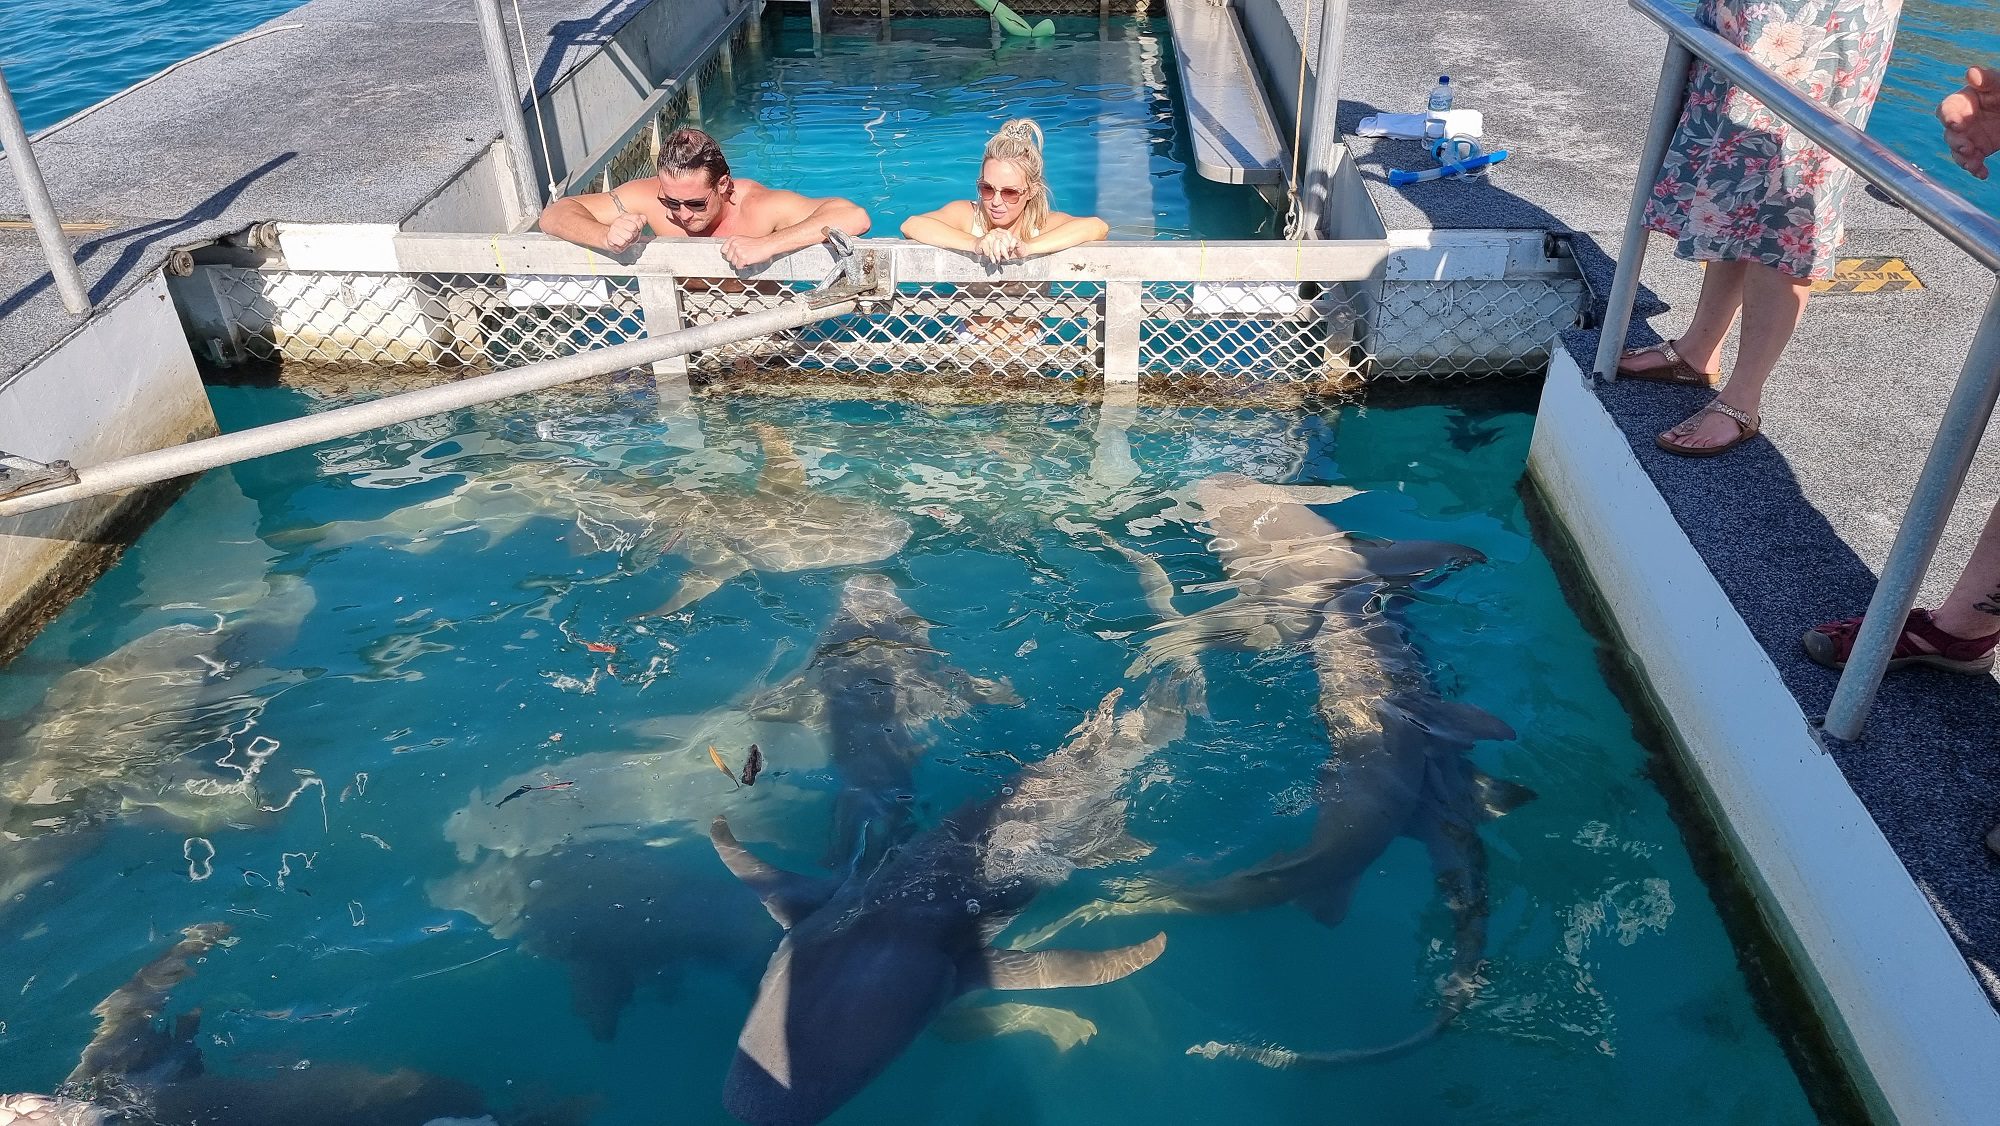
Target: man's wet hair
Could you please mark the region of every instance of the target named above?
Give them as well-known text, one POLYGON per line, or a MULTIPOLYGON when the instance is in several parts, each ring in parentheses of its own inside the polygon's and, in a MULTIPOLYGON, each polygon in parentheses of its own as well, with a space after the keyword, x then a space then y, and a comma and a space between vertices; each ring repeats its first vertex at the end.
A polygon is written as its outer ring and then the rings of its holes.
POLYGON ((728 163, 715 139, 704 131, 693 128, 681 128, 669 134, 662 142, 657 161, 657 171, 664 174, 680 175, 699 170, 707 171, 711 186, 730 174, 728 163))

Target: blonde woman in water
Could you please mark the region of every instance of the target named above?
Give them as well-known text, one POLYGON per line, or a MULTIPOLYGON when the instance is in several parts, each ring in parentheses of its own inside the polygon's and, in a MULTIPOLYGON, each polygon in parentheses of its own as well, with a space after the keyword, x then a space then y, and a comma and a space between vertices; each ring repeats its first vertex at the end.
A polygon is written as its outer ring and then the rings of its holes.
POLYGON ((939 247, 973 253, 995 263, 1047 253, 1107 238, 1109 226, 1096 216, 1078 217, 1053 211, 1044 172, 1042 130, 1030 119, 1016 119, 1006 122, 986 146, 974 200, 956 200, 935 211, 910 217, 900 228, 904 237, 939 247))

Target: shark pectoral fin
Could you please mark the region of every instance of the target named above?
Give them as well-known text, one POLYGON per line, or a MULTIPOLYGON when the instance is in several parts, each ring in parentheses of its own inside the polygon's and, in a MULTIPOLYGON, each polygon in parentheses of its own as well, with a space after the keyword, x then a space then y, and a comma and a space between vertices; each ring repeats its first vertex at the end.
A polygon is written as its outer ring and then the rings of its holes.
POLYGON ((1392 706, 1435 735, 1468 745, 1485 740, 1505 741, 1515 738, 1516 734, 1513 728, 1497 717, 1473 705, 1444 699, 1434 695, 1425 694, 1397 698, 1392 706))
POLYGON ((749 569, 749 563, 739 558, 732 558, 726 562, 708 566, 686 573, 675 593, 669 600, 651 611, 638 615, 633 618, 664 617, 698 601, 718 589, 726 582, 749 569))
POLYGON ((758 488, 760 492, 793 493, 804 491, 808 484, 805 470, 788 439, 779 429, 768 424, 759 424, 755 429, 764 453, 764 465, 759 477, 758 488))
POLYGON ((1127 832, 1121 832, 1078 853, 1076 860, 1077 867, 1095 867, 1143 859, 1154 851, 1155 845, 1134 837, 1127 832))
POLYGON ((1173 599, 1176 592, 1168 575, 1160 563, 1149 555, 1119 543, 1107 533, 1100 532, 1106 544, 1134 566, 1148 607, 1162 621, 1177 620, 1183 616, 1174 606, 1173 599))
POLYGON ((802 677, 794 677, 752 698, 743 710, 752 719, 765 722, 801 723, 818 713, 824 706, 823 694, 809 686, 802 677))
POLYGON ((1164 950, 1167 938, 1162 932, 1144 943, 1101 951, 1030 951, 986 949, 961 975, 962 989, 1040 989, 1092 986, 1117 981, 1154 962, 1164 950))
POLYGON ((1497 779, 1475 770, 1471 773, 1477 807, 1487 819, 1502 817, 1539 796, 1531 788, 1507 780, 1497 779))
POLYGON ((1047 1038, 1060 1053, 1090 1040, 1098 1030, 1094 1023, 1071 1010, 1009 1002, 994 1005, 956 1006, 948 1009, 933 1022, 931 1029, 946 1041, 963 1042, 1023 1032, 1039 1034, 1047 1038))
POLYGON ((627 970, 594 962, 581 962, 571 965, 572 1010, 584 1021, 593 1039, 601 1044, 614 1040, 622 1011, 632 1000, 636 987, 634 976, 627 970))
POLYGON ((754 856, 734 837, 724 817, 716 817, 712 823, 710 833, 716 852, 730 872, 760 897, 766 909, 781 926, 789 929, 799 920, 825 904, 839 887, 838 881, 797 875, 775 867, 754 856))
POLYGON ((1315 920, 1328 927, 1337 927, 1343 920, 1350 907, 1355 891, 1363 872, 1357 873, 1314 886, 1295 897, 1294 902, 1315 920))

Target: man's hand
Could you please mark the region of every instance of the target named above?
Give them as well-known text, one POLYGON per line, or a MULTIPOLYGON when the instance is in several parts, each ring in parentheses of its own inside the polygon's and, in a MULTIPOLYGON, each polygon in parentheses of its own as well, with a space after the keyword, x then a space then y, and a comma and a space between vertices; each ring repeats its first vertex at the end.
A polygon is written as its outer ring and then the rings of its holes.
POLYGON ((630 213, 621 213, 608 225, 605 240, 605 249, 614 254, 622 252, 638 241, 647 224, 646 216, 630 213))
POLYGON ((997 229, 989 232, 978 241, 977 251, 980 255, 995 263, 1025 256, 1020 240, 1010 231, 997 229))
POLYGON ((721 249, 725 260, 734 268, 739 270, 765 262, 774 256, 771 239, 745 236, 730 236, 725 240, 721 249))
POLYGON ((1967 86, 1943 99, 1936 112, 1944 127, 1945 140, 1955 162, 1981 180, 1989 177, 1985 159, 2000 151, 2000 67, 1972 67, 1967 72, 1967 86))

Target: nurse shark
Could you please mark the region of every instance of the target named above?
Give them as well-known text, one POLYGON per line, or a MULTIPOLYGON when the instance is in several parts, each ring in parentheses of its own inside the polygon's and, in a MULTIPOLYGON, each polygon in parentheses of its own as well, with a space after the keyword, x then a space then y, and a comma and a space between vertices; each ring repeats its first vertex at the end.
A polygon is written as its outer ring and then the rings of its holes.
POLYGON ((787 1126, 822 1121, 879 1075, 954 998, 977 990, 1083 987, 1116 981, 1154 962, 1166 947, 1163 933, 1139 944, 1103 951, 1028 951, 995 949, 989 944, 1041 890, 1062 883, 1074 869, 1144 855, 1145 847, 1126 834, 1124 787, 1131 770, 1156 749, 1180 737, 1185 727, 1185 686, 1177 677, 1155 679, 1140 707, 1117 712, 1122 690, 1112 690, 1058 751, 1020 771, 999 795, 970 803, 890 852, 879 866, 837 878, 800 876, 779 870, 748 853, 719 817, 711 829, 717 851, 731 870, 756 891, 787 933, 772 957, 742 1032, 724 1090, 725 1109, 752 1126, 787 1126))
POLYGON ((1044 938, 1076 920, 1167 912, 1223 913, 1294 903, 1329 927, 1342 922, 1358 883, 1399 835, 1424 844, 1454 924, 1453 970, 1432 1024, 1399 1042, 1370 1049, 1315 1051, 1210 1041, 1189 1051, 1210 1058, 1244 1058, 1272 1067, 1362 1062, 1405 1052, 1438 1035, 1471 1001, 1482 965, 1488 912, 1485 851, 1477 827, 1533 798, 1530 790, 1480 773, 1463 754, 1479 741, 1513 739, 1511 727, 1476 707, 1439 697, 1406 627, 1390 609, 1410 583, 1484 558, 1471 548, 1441 543, 1385 543, 1352 538, 1307 505, 1344 499, 1347 490, 1259 484, 1227 476, 1204 481, 1196 490, 1226 572, 1239 588, 1235 597, 1193 615, 1178 614, 1171 585, 1158 564, 1134 552, 1151 605, 1166 618, 1133 667, 1138 671, 1209 648, 1303 647, 1312 658, 1319 685, 1317 708, 1333 748, 1317 775, 1318 809, 1310 839, 1301 847, 1223 878, 1198 884, 1152 878, 1126 882, 1117 901, 1088 905, 1037 935, 1044 938))
POLYGON ((227 1076, 209 1073, 196 1042, 199 1010, 165 1019, 170 996, 212 951, 236 942, 227 924, 205 923, 186 928, 174 943, 93 1008, 99 1027, 67 1079, 54 1094, 0 1094, 0 1114, 12 1113, 25 1126, 265 1126, 276 1121, 292 1126, 331 1126, 365 1122, 377 1126, 550 1126, 579 1121, 577 1109, 497 1117, 487 1110, 483 1096, 469 1084, 405 1068, 387 1072, 320 1060, 303 1069, 288 1067, 257 1075, 227 1076))
POLYGON ((843 584, 839 612, 819 639, 803 671, 751 701, 745 710, 755 720, 806 723, 824 731, 831 763, 842 785, 835 803, 834 826, 825 862, 830 868, 844 862, 870 867, 890 844, 907 835, 915 769, 924 757, 931 723, 965 716, 975 703, 1021 704, 1007 681, 976 677, 950 663, 931 643, 932 624, 911 611, 886 577, 861 574, 843 584))
POLYGON ((523 856, 486 855, 477 863, 427 887, 433 905, 471 914, 498 939, 518 941, 522 953, 561 962, 569 969, 573 1008, 597 1041, 613 1040, 622 1011, 643 985, 671 993, 690 966, 705 966, 754 984, 769 923, 753 896, 731 879, 700 838, 596 840, 523 856))

